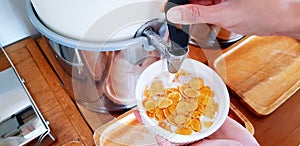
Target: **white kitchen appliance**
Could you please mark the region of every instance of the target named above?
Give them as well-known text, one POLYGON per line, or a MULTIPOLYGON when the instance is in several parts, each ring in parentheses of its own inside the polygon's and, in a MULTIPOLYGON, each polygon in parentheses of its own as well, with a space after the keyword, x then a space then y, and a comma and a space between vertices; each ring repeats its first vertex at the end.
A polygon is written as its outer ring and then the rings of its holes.
MULTIPOLYGON (((163 4, 163 0, 111 0, 107 1, 101 0, 88 0, 62 1, 54 0, 48 1, 28 0, 27 5, 27 13, 32 23, 39 32, 47 38, 57 60, 64 70, 72 79, 72 92, 67 92, 80 104, 91 110, 98 112, 104 112, 117 111, 130 108, 136 105, 135 92, 136 81, 142 71, 152 63, 162 58, 167 58, 168 67, 170 72, 177 72, 182 62, 187 56, 188 52, 189 26, 183 26, 177 29, 176 25, 165 21, 165 14, 160 11, 163 4), (167 43, 164 39, 166 35, 166 30, 169 30, 171 43, 167 43)), ((189 2, 188 0, 173 1, 167 4, 167 9, 179 4, 185 4, 189 2)), ((70 84, 62 83, 66 86, 70 84)))

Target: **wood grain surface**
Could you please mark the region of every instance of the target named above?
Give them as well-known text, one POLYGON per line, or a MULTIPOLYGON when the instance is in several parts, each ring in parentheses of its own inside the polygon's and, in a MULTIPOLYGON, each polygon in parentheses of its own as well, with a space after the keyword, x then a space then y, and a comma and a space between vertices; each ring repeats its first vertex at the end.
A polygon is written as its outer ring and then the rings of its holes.
MULTIPOLYGON (((273 145, 280 146, 285 146, 294 145, 296 146, 300 144, 300 115, 299 117, 300 109, 300 92, 298 91, 277 108, 277 109, 267 116, 259 117, 252 112, 240 101, 240 97, 238 97, 234 94, 230 93, 231 99, 231 103, 252 123, 255 129, 254 136, 262 146, 269 146, 273 145)), ((190 46, 190 52, 189 57, 196 59, 209 65, 213 65, 214 59, 220 55, 220 53, 227 51, 233 48, 230 48, 223 50, 215 50, 209 49, 199 48, 195 46, 190 46)), ((82 113, 88 124, 92 127, 94 132, 98 127, 110 121, 110 120, 114 118, 110 115, 93 112, 88 110, 83 107, 79 107, 82 113)), ((52 64, 52 61, 55 62, 55 57, 50 56, 47 51, 44 52, 45 47, 49 47, 47 42, 43 39, 37 39, 39 45, 48 59, 53 68, 55 67, 58 68, 57 64, 52 64)), ((124 111, 115 114, 114 117, 116 117, 125 112, 124 111)), ((54 70, 58 74, 59 70, 54 70)), ((59 71, 63 74, 63 69, 59 71)), ((233 47, 237 45, 234 43, 233 47)))
POLYGON ((56 145, 60 146, 71 141, 78 141, 85 145, 93 145, 92 134, 93 134, 89 127, 86 123, 75 105, 62 87, 58 79, 41 52, 34 39, 28 38, 7 47, 5 49, 16 67, 21 77, 25 79, 25 84, 32 96, 42 114, 47 121, 49 121, 52 135, 57 139, 53 142, 46 140, 42 145, 56 145))
MULTIPOLYGON (((46 55, 47 55, 47 60, 49 61, 49 65, 51 65, 51 66, 55 72, 58 76, 61 81, 63 82, 65 91, 69 94, 67 95, 74 95, 72 87, 72 77, 64 71, 64 70, 60 65, 52 66, 52 64, 59 64, 56 58, 55 51, 54 53, 53 49, 50 49, 50 45, 49 45, 47 40, 43 37, 36 40, 38 44, 41 49, 42 52, 46 55)), ((73 96, 70 97, 74 100, 75 100, 73 96)))
POLYGON ((274 37, 251 37, 240 43, 241 44, 220 56, 215 63, 216 70, 223 69, 225 68, 225 74, 222 75, 225 80, 227 85, 237 94, 241 97, 244 102, 258 115, 268 115, 276 109, 300 88, 300 44, 298 41, 288 37, 272 36, 274 37), (226 64, 222 64, 224 60, 226 64))
POLYGON ((9 68, 10 66, 11 68, 11 66, 3 51, 1 49, 0 52, 0 71, 2 71, 9 68))

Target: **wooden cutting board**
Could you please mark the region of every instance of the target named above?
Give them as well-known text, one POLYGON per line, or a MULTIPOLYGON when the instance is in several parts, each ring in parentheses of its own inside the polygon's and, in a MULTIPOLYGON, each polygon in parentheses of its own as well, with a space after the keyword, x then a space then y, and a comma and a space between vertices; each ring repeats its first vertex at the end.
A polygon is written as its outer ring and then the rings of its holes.
POLYGON ((213 66, 217 72, 221 75, 230 89, 241 98, 244 103, 257 115, 267 115, 271 113, 276 109, 300 88, 300 45, 299 41, 286 37, 277 36, 263 37, 253 36, 242 41, 216 59, 213 66))

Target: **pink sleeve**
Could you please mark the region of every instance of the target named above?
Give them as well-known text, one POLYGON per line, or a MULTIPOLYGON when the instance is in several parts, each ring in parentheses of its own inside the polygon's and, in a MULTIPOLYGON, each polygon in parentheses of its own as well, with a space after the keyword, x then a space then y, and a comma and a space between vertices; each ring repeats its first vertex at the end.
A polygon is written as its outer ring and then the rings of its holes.
MULTIPOLYGON (((254 136, 249 133, 246 128, 245 128, 237 122, 229 117, 227 117, 224 123, 217 132, 216 132, 207 138, 208 140, 213 141, 219 139, 224 140, 231 140, 239 142, 243 145, 246 146, 257 146, 259 145, 257 141, 254 137, 254 136)), ((227 141, 229 142, 231 141, 227 141)))
POLYGON ((201 141, 193 144, 190 146, 242 146, 244 145, 240 142, 235 140, 225 139, 205 139, 201 141))

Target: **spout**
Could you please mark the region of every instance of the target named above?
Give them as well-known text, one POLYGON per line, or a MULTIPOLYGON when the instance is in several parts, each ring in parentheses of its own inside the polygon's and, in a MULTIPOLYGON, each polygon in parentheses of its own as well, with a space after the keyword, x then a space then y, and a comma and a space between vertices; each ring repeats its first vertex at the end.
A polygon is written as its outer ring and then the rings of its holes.
POLYGON ((172 47, 168 47, 170 48, 165 51, 167 51, 166 54, 168 69, 169 72, 172 73, 176 73, 180 70, 181 66, 181 65, 186 58, 187 58, 189 50, 187 46, 187 48, 183 48, 175 46, 175 48, 173 45, 172 47))
POLYGON ((159 20, 155 19, 150 21, 145 24, 139 29, 138 30, 135 36, 135 37, 142 36, 146 36, 148 39, 150 44, 162 55, 167 58, 167 63, 168 71, 171 73, 177 73, 180 69, 182 63, 187 57, 189 50, 188 46, 189 40, 189 26, 184 26, 180 29, 178 28, 174 25, 169 22, 166 24, 168 24, 169 34, 171 42, 171 44, 167 43, 165 39, 158 35, 157 30, 157 28, 161 28, 162 27, 164 23, 159 20))
POLYGON ((149 40, 151 44, 152 45, 157 49, 159 53, 166 57, 168 70, 171 73, 177 73, 180 69, 182 63, 187 57, 189 51, 188 47, 184 48, 181 48, 181 47, 174 44, 173 47, 172 47, 155 32, 153 30, 150 26, 149 28, 147 28, 143 31, 143 35, 145 35, 149 40))
MULTIPOLYGON (((177 73, 179 70, 183 61, 187 58, 187 55, 189 51, 188 47, 189 41, 189 32, 190 26, 188 25, 175 24, 167 20, 167 22, 171 44, 170 48, 167 50, 170 52, 165 54, 169 55, 171 56, 167 56, 169 71, 172 73, 177 73)), ((166 5, 166 12, 173 7, 179 5, 187 4, 190 3, 189 0, 168 0, 167 4, 166 5)))

